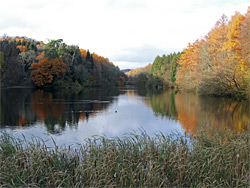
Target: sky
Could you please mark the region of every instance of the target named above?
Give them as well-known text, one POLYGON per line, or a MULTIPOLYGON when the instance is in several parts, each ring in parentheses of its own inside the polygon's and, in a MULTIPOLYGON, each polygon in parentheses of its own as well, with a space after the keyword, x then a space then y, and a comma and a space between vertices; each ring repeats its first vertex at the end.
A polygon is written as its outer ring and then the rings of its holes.
POLYGON ((0 4, 0 36, 6 34, 9 36, 26 36, 37 40, 48 41, 52 39, 63 39, 66 44, 73 45, 78 45, 80 48, 87 49, 100 55, 106 57, 121 69, 142 67, 153 62, 156 56, 181 51, 186 48, 189 42, 193 42, 197 39, 205 36, 220 18, 222 14, 227 15, 229 19, 236 11, 245 14, 250 3, 249 0, 21 0, 3 0, 0 4))

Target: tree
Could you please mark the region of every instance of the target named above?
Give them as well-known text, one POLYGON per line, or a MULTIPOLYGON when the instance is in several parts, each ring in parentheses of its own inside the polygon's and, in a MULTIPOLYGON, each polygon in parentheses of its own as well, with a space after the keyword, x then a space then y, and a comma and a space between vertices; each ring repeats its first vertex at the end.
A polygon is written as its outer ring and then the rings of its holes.
POLYGON ((199 78, 199 73, 197 70, 199 62, 199 55, 201 47, 202 46, 204 41, 202 40, 197 40, 192 44, 189 43, 188 47, 183 51, 183 53, 180 57, 178 63, 180 65, 178 69, 178 76, 176 80, 176 84, 179 86, 177 87, 188 90, 196 90, 200 80, 196 78, 199 78))
POLYGON ((84 49, 80 49, 80 53, 82 58, 85 59, 86 59, 87 53, 88 52, 84 49))
POLYGON ((17 48, 20 48, 18 49, 22 52, 27 52, 28 50, 28 48, 27 47, 22 45, 18 45, 17 48))
POLYGON ((0 41, 0 80, 1 84, 0 85, 11 86, 18 85, 22 85, 25 77, 23 65, 19 62, 19 56, 17 55, 21 52, 20 51, 16 46, 16 44, 8 39, 0 41))
POLYGON ((52 40, 48 43, 46 44, 44 48, 45 56, 46 57, 48 57, 50 59, 54 59, 59 57, 58 50, 61 45, 63 45, 63 39, 59 39, 57 40, 52 40))
POLYGON ((249 65, 250 63, 250 30, 250 7, 249 5, 248 9, 247 13, 246 13, 242 22, 241 25, 239 36, 239 41, 241 48, 240 55, 242 58, 243 62, 247 65, 249 65))
POLYGON ((227 18, 224 14, 204 39, 199 42, 195 42, 193 45, 189 45, 180 58, 179 63, 181 65, 178 69, 178 77, 176 82, 180 88, 190 90, 197 91, 203 94, 224 95, 245 96, 249 93, 250 73, 250 68, 248 59, 249 49, 249 24, 250 12, 248 9, 248 13, 244 16, 237 12, 232 16, 231 20, 227 21, 227 18))
POLYGON ((30 70, 30 67, 32 63, 34 63, 37 57, 36 58, 36 54, 34 50, 30 50, 26 52, 22 52, 18 55, 20 56, 20 60, 24 67, 24 69, 26 72, 30 70))
POLYGON ((62 86, 62 84, 66 84, 65 86, 77 85, 86 86, 100 86, 104 84, 109 85, 109 84, 118 85, 119 83, 121 72, 109 59, 79 48, 77 45, 68 45, 64 43, 62 39, 54 40, 49 41, 45 46, 45 44, 26 37, 18 37, 12 38, 10 37, 0 38, 0 75, 1 85, 22 85, 19 83, 31 85, 32 80, 36 85, 40 87, 45 85, 62 86))
POLYGON ((86 59, 88 61, 90 61, 90 57, 91 58, 89 50, 87 50, 86 59))
POLYGON ((37 63, 33 63, 31 66, 32 71, 31 73, 33 82, 39 87, 43 86, 47 84, 51 84, 53 81, 55 77, 60 78, 62 78, 63 75, 66 71, 66 66, 64 62, 63 62, 61 58, 58 58, 50 60, 46 57, 37 63))
POLYGON ((177 68, 178 63, 177 65, 178 57, 174 57, 174 58, 171 63, 170 72, 170 78, 173 86, 176 80, 176 76, 177 78, 176 74, 177 68))

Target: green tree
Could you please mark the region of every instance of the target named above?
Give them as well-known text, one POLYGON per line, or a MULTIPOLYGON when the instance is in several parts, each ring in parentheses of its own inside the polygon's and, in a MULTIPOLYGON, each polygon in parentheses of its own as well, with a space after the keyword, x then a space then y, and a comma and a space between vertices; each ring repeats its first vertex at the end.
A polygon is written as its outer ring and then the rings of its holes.
POLYGON ((59 57, 58 51, 59 47, 63 44, 63 39, 59 39, 57 40, 52 40, 48 43, 45 45, 44 49, 45 53, 45 57, 48 57, 50 59, 54 59, 59 57))

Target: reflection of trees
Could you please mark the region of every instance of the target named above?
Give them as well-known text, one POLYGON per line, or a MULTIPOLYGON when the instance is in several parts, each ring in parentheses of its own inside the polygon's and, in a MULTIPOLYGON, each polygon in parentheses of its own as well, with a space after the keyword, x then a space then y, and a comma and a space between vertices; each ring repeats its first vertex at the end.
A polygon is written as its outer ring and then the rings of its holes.
POLYGON ((227 98, 223 99, 219 98, 205 97, 200 97, 200 103, 203 109, 200 111, 207 114, 201 115, 207 117, 206 120, 210 122, 210 126, 214 129, 217 129, 222 127, 232 129, 237 131, 248 130, 250 129, 250 118, 249 114, 250 114, 249 102, 247 101, 235 101, 231 99, 227 98))
POLYGON ((195 127, 199 126, 198 125, 198 123, 197 119, 200 113, 200 107, 199 100, 197 95, 189 94, 179 94, 179 93, 175 95, 176 106, 178 113, 178 114, 177 118, 182 125, 183 127, 186 131, 187 132, 194 134, 195 132, 195 127))
POLYGON ((183 126, 187 132, 190 132, 194 134, 196 130, 198 130, 207 126, 211 128, 211 130, 215 130, 223 128, 235 130, 237 131, 248 130, 250 129, 250 118, 249 114, 250 114, 249 102, 245 101, 234 101, 233 99, 225 98, 208 97, 204 96, 200 96, 189 94, 179 94, 179 93, 175 95, 176 102, 176 106, 178 113, 178 119, 183 126))
POLYGON ((7 125, 11 126, 22 125, 32 125, 38 120, 41 122, 43 122, 49 132, 53 133, 59 133, 65 130, 65 126, 78 127, 79 120, 83 121, 87 120, 90 116, 95 116, 98 111, 101 111, 106 109, 114 99, 110 96, 119 96, 119 88, 111 89, 109 88, 108 90, 102 89, 86 89, 78 91, 66 90, 51 91, 39 90, 34 91, 30 89, 2 89, 1 92, 0 117, 0 125, 3 126, 7 125))
POLYGON ((172 119, 176 119, 177 111, 176 112, 175 99, 175 95, 174 91, 170 90, 167 91, 160 94, 151 94, 150 97, 148 97, 146 98, 147 103, 149 102, 147 100, 150 100, 150 103, 152 108, 154 112, 157 116, 166 117, 172 119))
POLYGON ((51 91, 24 89, 1 89, 0 118, 0 123, 1 127, 6 125, 13 126, 19 125, 23 126, 32 125, 38 120, 43 121, 49 132, 54 133, 59 133, 65 130, 65 126, 78 127, 79 121, 83 122, 98 114, 98 112, 107 109, 115 98, 112 97, 121 94, 125 94, 137 100, 136 96, 145 96, 145 103, 152 108, 157 116, 166 117, 170 119, 178 120, 186 131, 195 134, 195 130, 207 126, 213 130, 221 128, 227 128, 239 131, 244 130, 250 130, 250 106, 248 101, 237 101, 227 98, 203 97, 191 94, 178 93, 176 94, 171 90, 160 93, 151 91, 121 90, 117 88, 112 89, 86 89, 78 91, 60 90, 51 92, 51 91))
POLYGON ((248 130, 250 129, 250 107, 249 102, 245 101, 236 101, 232 99, 228 98, 220 98, 203 96, 193 95, 195 94, 179 93, 175 94, 174 91, 169 91, 169 90, 159 94, 147 94, 146 100, 146 104, 151 106, 155 114, 160 116, 178 120, 186 131, 192 134, 195 134, 197 129, 198 130, 202 128, 209 127, 213 130, 223 128, 235 130, 237 131, 248 130))
POLYGON ((20 126, 26 125, 31 125, 36 119, 35 115, 32 112, 29 105, 30 103, 30 99, 32 94, 32 90, 28 89, 24 89, 14 88, 12 89, 1 89, 0 98, 0 123, 1 127, 6 126, 15 126, 19 125, 20 126))
POLYGON ((50 92, 52 91, 36 90, 32 95, 31 106, 32 110, 36 113, 40 120, 44 120, 44 123, 48 131, 52 133, 59 133, 63 131, 67 125, 71 127, 77 127, 80 119, 82 121, 87 120, 91 116, 95 115, 97 111, 101 111, 107 108, 110 104, 111 100, 114 100, 108 96, 119 95, 118 90, 110 90, 108 91, 104 90, 88 89, 78 91, 71 91, 67 90, 63 91, 61 90, 50 92))
POLYGON ((58 119, 65 110, 65 105, 61 102, 63 101, 54 101, 53 96, 51 92, 46 92, 42 90, 37 90, 32 94, 31 103, 31 107, 32 111, 36 113, 36 114, 40 119, 44 119, 49 117, 50 116, 58 119))

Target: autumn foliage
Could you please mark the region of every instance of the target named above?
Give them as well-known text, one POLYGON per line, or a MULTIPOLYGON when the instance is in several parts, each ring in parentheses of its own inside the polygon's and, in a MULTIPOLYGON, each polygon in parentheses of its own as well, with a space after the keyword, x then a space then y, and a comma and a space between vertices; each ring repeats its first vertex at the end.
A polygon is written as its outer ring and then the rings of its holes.
POLYGON ((124 85, 127 78, 125 74, 107 58, 106 58, 95 53, 90 53, 89 50, 80 49, 78 45, 68 45, 62 41, 64 39, 50 40, 46 44, 42 41, 37 41, 27 37, 11 37, 4 35, 0 40, 0 86, 33 86, 35 85, 39 87, 62 87, 66 88, 77 87, 88 87, 95 86, 99 87, 105 85, 124 85))
POLYGON ((178 62, 180 66, 177 71, 178 75, 176 83, 180 89, 197 91, 202 94, 225 95, 242 96, 246 96, 249 94, 250 78, 250 60, 249 56, 250 38, 250 6, 247 12, 244 16, 237 12, 233 15, 229 21, 224 14, 208 34, 202 39, 196 41, 185 49, 178 62))
POLYGON ((31 71, 32 79, 37 86, 42 86, 46 84, 49 84, 53 82, 54 77, 61 78, 66 71, 66 66, 64 62, 63 62, 61 58, 58 58, 50 60, 46 57, 37 63, 33 63, 31 66, 32 72, 31 71))
POLYGON ((17 48, 22 52, 27 52, 28 51, 27 47, 22 45, 18 45, 17 48))

